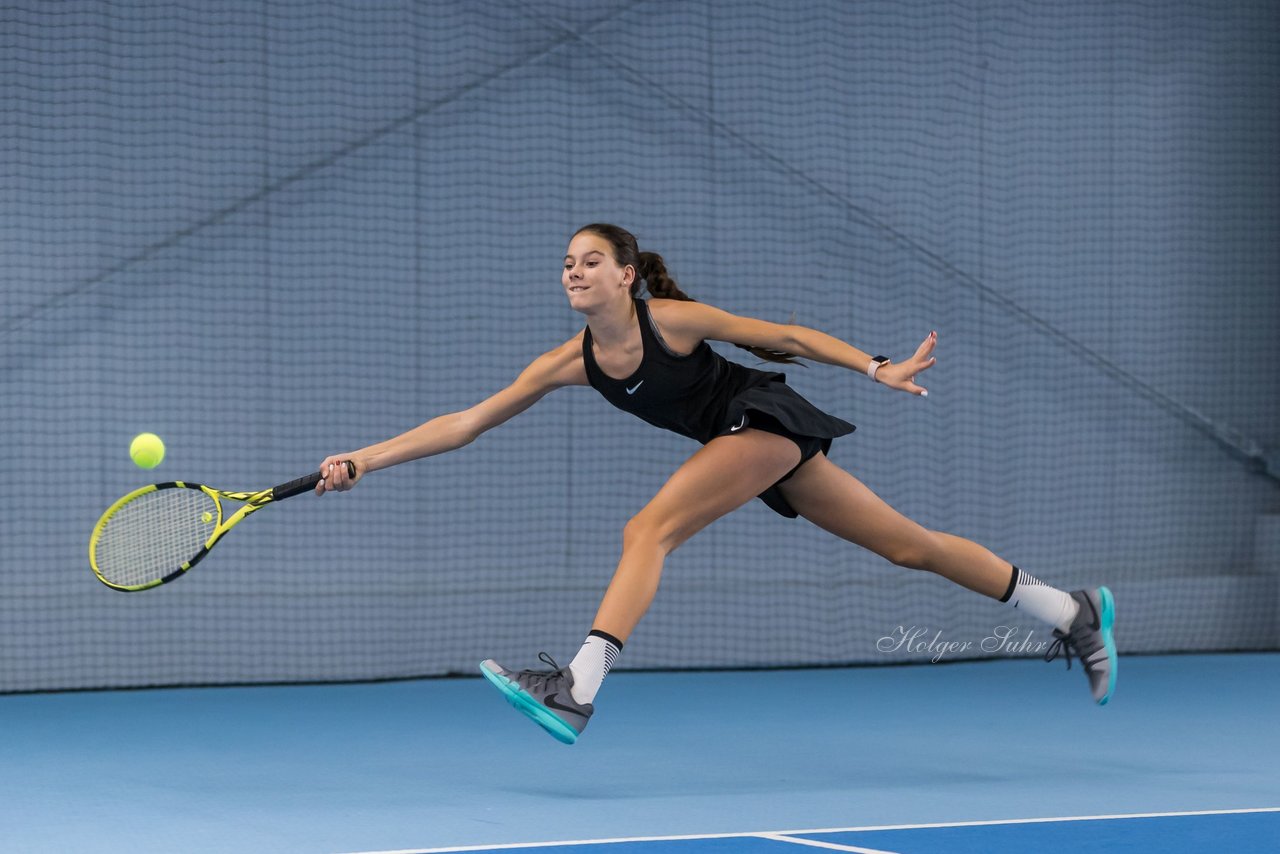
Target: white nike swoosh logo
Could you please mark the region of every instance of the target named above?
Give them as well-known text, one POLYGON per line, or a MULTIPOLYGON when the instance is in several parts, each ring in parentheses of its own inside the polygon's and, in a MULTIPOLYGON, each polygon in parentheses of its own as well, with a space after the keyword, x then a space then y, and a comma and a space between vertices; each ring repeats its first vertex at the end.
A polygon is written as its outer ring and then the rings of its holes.
POLYGON ((640 387, 643 384, 644 380, 642 380, 633 387, 626 388, 627 395, 633 395, 640 387))
POLYGON ((730 428, 730 432, 735 432, 741 429, 745 426, 746 422, 746 416, 744 415, 740 423, 735 426, 730 428))

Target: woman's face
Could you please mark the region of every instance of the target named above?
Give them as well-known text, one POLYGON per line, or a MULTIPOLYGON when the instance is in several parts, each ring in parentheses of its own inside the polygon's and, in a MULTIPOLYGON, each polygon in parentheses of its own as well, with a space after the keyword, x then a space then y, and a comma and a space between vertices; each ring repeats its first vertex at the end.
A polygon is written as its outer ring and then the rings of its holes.
POLYGON ((635 276, 635 269, 629 265, 620 267, 614 258, 611 243, 592 232, 580 232, 572 238, 566 253, 562 275, 562 282, 572 308, 577 311, 584 312, 606 305, 625 296, 629 302, 630 288, 635 276))

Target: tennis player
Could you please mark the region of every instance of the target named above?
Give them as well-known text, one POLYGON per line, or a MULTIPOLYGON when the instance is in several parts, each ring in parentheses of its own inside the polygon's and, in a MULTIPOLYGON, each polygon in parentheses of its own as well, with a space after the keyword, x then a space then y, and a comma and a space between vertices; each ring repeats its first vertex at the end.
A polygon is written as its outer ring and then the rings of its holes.
POLYGON ((480 670, 515 706, 564 743, 574 743, 589 721, 600 685, 656 593, 666 556, 707 525, 756 497, 782 516, 803 518, 902 567, 925 570, 1033 616, 1052 627, 1055 640, 1046 659, 1079 657, 1096 703, 1105 705, 1114 691, 1118 659, 1113 638, 1114 600, 1106 586, 1068 593, 1049 586, 970 540, 925 528, 896 511, 826 456, 833 439, 854 431, 853 425, 822 411, 789 388, 782 373, 751 369, 722 358, 706 341, 731 342, 770 362, 792 362, 796 356, 843 367, 905 394, 928 396, 917 379, 935 363, 936 333, 931 333, 911 356, 900 362, 866 353, 838 339, 809 328, 742 317, 691 300, 669 275, 659 254, 640 252, 634 235, 612 224, 591 224, 573 234, 564 259, 562 282, 570 307, 587 318, 584 331, 533 361, 509 386, 467 410, 439 416, 393 439, 323 460, 317 493, 349 490, 369 472, 459 448, 526 409, 555 388, 590 385, 615 406, 657 426, 694 439, 702 445, 624 527, 622 556, 585 642, 567 668, 542 655, 551 670, 513 670, 487 659, 480 670), (651 298, 638 298, 643 283, 651 298), (354 477, 342 462, 355 463, 354 477))

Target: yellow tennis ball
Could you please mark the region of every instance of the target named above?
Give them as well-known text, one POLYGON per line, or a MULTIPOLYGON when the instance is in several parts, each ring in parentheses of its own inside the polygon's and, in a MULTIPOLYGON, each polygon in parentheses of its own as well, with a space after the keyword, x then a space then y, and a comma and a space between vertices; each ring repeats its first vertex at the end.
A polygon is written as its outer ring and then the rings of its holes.
POLYGON ((161 463, 165 454, 165 444, 155 433, 141 433, 133 439, 130 445, 129 452, 131 458, 136 465, 144 469, 152 469, 161 463))

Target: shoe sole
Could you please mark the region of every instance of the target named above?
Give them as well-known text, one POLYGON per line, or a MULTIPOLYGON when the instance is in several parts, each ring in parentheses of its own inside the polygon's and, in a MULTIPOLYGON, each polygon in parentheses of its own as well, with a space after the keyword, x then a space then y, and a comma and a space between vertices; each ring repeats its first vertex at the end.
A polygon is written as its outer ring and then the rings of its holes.
POLYGON ((485 678, 499 690, 510 705, 536 723, 561 743, 572 745, 577 741, 578 734, 574 729, 552 713, 510 679, 490 669, 488 661, 480 663, 480 669, 485 678))
POLYGON ((1103 697, 1098 700, 1098 705, 1106 705, 1115 689, 1118 667, 1118 655, 1114 640, 1113 629, 1115 617, 1115 603, 1113 594, 1107 587, 1103 586, 1098 589, 1101 606, 1100 624, 1102 636, 1109 663, 1109 673, 1107 690, 1103 697))

